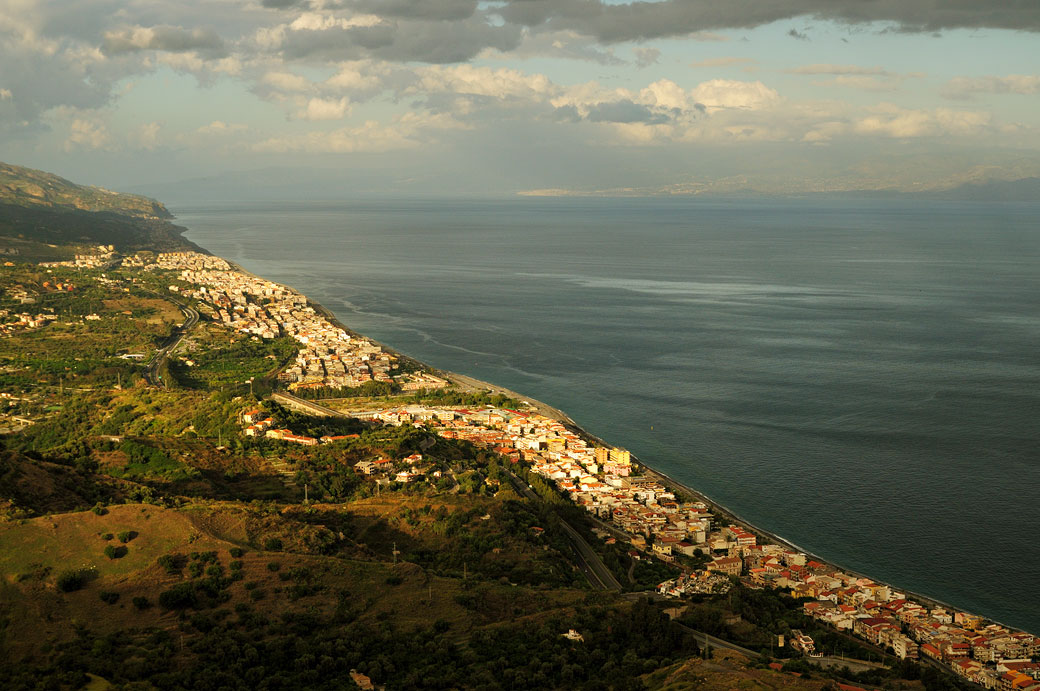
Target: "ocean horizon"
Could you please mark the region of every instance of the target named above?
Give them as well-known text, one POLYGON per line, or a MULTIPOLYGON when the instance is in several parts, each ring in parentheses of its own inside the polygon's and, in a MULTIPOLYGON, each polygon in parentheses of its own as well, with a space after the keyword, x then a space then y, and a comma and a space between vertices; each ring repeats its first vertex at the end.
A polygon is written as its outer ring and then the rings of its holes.
POLYGON ((217 203, 172 205, 187 238, 261 276, 292 286, 331 310, 345 325, 426 363, 499 384, 556 406, 597 437, 629 449, 644 462, 703 493, 754 524, 846 568, 1034 633, 1040 633, 1040 551, 1032 545, 1036 488, 1040 487, 1040 352, 1039 205, 857 200, 543 199, 217 203))

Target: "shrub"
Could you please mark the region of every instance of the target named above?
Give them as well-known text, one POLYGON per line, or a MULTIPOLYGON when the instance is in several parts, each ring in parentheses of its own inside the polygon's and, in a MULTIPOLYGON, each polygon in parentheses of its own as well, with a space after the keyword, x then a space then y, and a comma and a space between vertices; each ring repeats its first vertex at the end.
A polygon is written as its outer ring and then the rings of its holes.
POLYGON ((231 571, 240 571, 243 567, 243 562, 240 560, 236 560, 229 563, 229 567, 231 571))
POLYGON ((104 602, 110 605, 114 604, 120 599, 120 594, 116 592, 108 591, 101 591, 99 594, 100 599, 104 602))
POLYGON ((147 597, 140 596, 132 598, 132 602, 133 606, 138 610, 144 610, 149 608, 151 604, 147 597))
POLYGON ((196 592, 193 583, 188 582, 175 585, 169 589, 160 593, 159 602, 161 606, 167 609, 183 609, 195 606, 198 600, 196 592))
POLYGON ((387 585, 395 586, 399 585, 403 583, 403 578, 399 576, 395 575, 390 575, 392 576, 387 577, 385 581, 387 585))
POLYGON ((267 538, 264 543, 264 550, 269 551, 281 551, 283 548, 283 541, 279 538, 267 538))
POLYGON ((105 515, 109 512, 100 501, 90 510, 97 515, 102 516, 100 515, 105 515))
POLYGON ((201 577, 203 570, 203 565, 199 562, 195 561, 188 564, 188 570, 191 577, 196 578, 201 577))
POLYGON ((274 572, 279 571, 280 567, 280 562, 269 562, 267 565, 268 570, 274 572))
POLYGON ((102 539, 107 541, 113 539, 113 536, 114 537, 112 533, 105 533, 100 536, 101 538, 102 539))
POLYGON ((104 549, 104 555, 110 559, 118 559, 123 557, 128 553, 128 549, 124 546, 117 547, 112 545, 107 545, 104 549))
POLYGON ((57 588, 63 592, 71 592, 82 588, 93 575, 93 571, 86 569, 78 569, 74 570, 68 570, 63 572, 58 576, 57 583, 57 588))
POLYGON ((182 555, 176 554, 169 554, 158 557, 157 563, 165 569, 168 574, 173 575, 177 575, 181 574, 183 566, 183 559, 182 555))
POLYGON ((229 551, 230 556, 237 559, 243 556, 245 552, 242 548, 236 547, 232 547, 229 551))
POLYGON ((129 542, 134 539, 138 534, 134 531, 122 531, 117 534, 118 539, 121 543, 125 544, 129 542))

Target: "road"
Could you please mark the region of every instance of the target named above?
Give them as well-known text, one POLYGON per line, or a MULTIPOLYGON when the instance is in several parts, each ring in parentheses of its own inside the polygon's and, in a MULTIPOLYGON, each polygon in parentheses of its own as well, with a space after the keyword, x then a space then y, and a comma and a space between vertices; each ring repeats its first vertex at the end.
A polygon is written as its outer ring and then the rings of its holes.
POLYGON ((162 364, 184 338, 197 324, 199 320, 199 312, 189 307, 178 305, 186 318, 185 322, 169 337, 164 345, 160 347, 146 365, 146 376, 151 383, 158 386, 165 386, 158 375, 158 371, 162 364))
POLYGON ((324 417, 350 417, 344 413, 311 401, 300 398, 282 391, 271 393, 270 398, 281 404, 301 410, 309 414, 324 417))
MULTIPOLYGON (((579 567, 594 587, 602 590, 621 591, 622 586, 583 537, 568 523, 560 517, 560 522, 574 549, 574 553, 579 567)), ((542 498, 525 483, 511 472, 505 471, 517 492, 532 501, 541 502, 542 498)))
POLYGON ((695 630, 681 623, 675 622, 675 625, 693 634, 698 643, 702 646, 702 649, 723 649, 737 652, 752 659, 760 657, 759 653, 700 631, 695 630))

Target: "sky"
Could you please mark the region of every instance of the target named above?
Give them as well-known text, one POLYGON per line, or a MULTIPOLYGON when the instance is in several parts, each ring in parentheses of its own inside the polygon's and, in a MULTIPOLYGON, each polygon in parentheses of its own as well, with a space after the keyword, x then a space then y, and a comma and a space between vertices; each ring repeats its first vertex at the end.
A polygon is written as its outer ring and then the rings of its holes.
POLYGON ((495 0, 0 0, 0 160, 56 172, 77 181, 123 189, 178 190, 185 194, 223 180, 229 190, 311 196, 383 194, 432 195, 698 194, 746 189, 775 193, 864 189, 929 190, 968 182, 1040 177, 1040 3, 1031 0, 495 0))

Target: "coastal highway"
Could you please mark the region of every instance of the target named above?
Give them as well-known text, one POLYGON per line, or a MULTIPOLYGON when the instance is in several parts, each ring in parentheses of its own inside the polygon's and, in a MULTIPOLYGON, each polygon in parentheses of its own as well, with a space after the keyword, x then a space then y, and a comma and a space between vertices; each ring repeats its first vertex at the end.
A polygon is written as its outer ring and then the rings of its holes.
POLYGON ((675 622, 675 625, 693 634, 699 645, 704 649, 723 649, 737 652, 748 657, 750 659, 755 659, 761 656, 759 653, 700 631, 695 630, 681 623, 675 622))
MULTIPOLYGON (((622 591, 621 585, 587 542, 571 525, 561 518, 560 523, 572 544, 577 562, 579 567, 594 587, 603 590, 622 591)), ((505 471, 515 489, 520 495, 537 502, 542 502, 541 497, 519 478, 510 471, 505 471)))
POLYGON ((269 398, 281 404, 300 410, 309 414, 324 417, 349 417, 346 414, 328 407, 294 396, 283 391, 277 391, 271 394, 269 398))
POLYGON ((164 345, 160 347, 146 365, 146 376, 153 385, 163 386, 164 384, 159 378, 158 371, 162 364, 173 350, 179 345, 182 340, 197 324, 199 320, 199 313, 194 309, 178 304, 186 319, 184 323, 169 337, 164 345))
POLYGON ((285 391, 274 391, 268 398, 288 407, 296 409, 308 414, 324 417, 331 417, 354 418, 359 420, 370 421, 376 419, 376 411, 340 411, 315 402, 300 398, 285 391))

